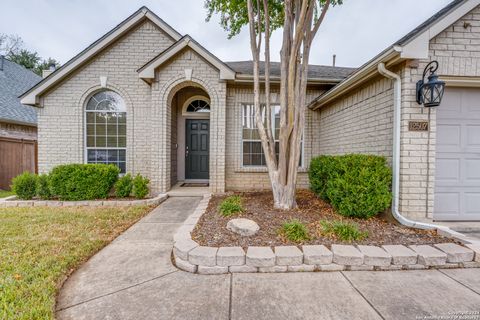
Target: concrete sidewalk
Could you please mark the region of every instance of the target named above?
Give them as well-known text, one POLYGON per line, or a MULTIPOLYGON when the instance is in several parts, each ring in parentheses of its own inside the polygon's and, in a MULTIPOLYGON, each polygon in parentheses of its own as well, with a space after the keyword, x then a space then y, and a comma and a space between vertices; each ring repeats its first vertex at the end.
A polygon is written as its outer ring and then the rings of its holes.
POLYGON ((425 316, 435 318, 465 314, 471 319, 480 319, 480 269, 465 269, 414 271, 372 272, 295 273, 273 274, 244 274, 205 276, 178 271, 171 263, 172 233, 193 210, 201 198, 169 198, 169 199, 92 258, 68 279, 60 293, 57 308, 57 318, 62 319, 377 319, 421 319, 425 316))

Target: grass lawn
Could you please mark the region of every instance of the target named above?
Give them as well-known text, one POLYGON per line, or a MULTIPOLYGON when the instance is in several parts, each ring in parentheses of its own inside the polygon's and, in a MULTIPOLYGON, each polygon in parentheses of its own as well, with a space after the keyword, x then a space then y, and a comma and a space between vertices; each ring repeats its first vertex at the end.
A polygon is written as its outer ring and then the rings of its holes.
POLYGON ((152 208, 143 207, 107 208, 92 208, 88 207, 78 208, 6 208, 0 209, 0 319, 53 319, 54 311, 56 295, 61 284, 72 271, 134 223, 149 212, 152 208))
POLYGON ((0 198, 3 198, 14 195, 15 194, 11 191, 1 190, 0 188, 0 198))

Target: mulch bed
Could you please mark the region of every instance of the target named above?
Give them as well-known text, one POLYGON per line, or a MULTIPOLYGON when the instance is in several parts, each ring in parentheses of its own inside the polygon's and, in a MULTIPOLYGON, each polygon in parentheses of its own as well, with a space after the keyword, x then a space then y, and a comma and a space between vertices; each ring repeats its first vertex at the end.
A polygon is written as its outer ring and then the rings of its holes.
POLYGON ((385 214, 366 220, 345 218, 338 214, 329 204, 315 196, 310 190, 299 190, 297 194, 297 209, 282 211, 273 207, 273 198, 271 192, 236 193, 242 196, 244 212, 230 217, 224 217, 219 214, 217 208, 221 202, 228 195, 213 196, 206 211, 192 233, 192 238, 201 245, 214 247, 227 246, 239 246, 245 249, 249 246, 269 246, 315 244, 322 244, 330 247, 331 244, 355 244, 372 245, 399 244, 406 245, 454 242, 452 239, 440 236, 434 231, 429 231, 407 228, 392 220, 385 214), (357 223, 361 231, 368 231, 368 237, 360 241, 345 242, 330 236, 323 235, 319 220, 333 221, 338 220, 357 223), (308 227, 311 239, 303 243, 293 243, 279 234, 279 229, 283 224, 292 219, 298 219, 308 227), (255 236, 243 237, 230 231, 226 227, 228 221, 234 218, 245 218, 253 220, 260 226, 260 230, 255 236))

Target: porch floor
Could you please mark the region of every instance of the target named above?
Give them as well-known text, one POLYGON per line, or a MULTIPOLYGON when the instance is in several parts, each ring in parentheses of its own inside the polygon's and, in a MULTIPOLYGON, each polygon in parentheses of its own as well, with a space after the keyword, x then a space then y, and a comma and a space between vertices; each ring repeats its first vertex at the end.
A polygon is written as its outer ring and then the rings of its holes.
POLYGON ((203 196, 210 193, 210 188, 206 186, 203 187, 181 186, 185 183, 182 181, 180 181, 172 187, 170 191, 167 192, 168 196, 171 197, 192 197, 203 196))

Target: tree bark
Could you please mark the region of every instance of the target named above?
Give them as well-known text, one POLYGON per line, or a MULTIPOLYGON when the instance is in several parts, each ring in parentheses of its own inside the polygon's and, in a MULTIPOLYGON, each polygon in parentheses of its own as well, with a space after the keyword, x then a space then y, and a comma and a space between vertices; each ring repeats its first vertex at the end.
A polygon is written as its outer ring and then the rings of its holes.
POLYGON ((255 119, 260 138, 271 183, 275 208, 290 209, 296 207, 296 183, 301 153, 301 145, 305 124, 306 102, 306 93, 308 77, 308 66, 311 44, 325 16, 330 4, 330 0, 321 5, 319 0, 284 0, 284 6, 283 40, 280 55, 281 59, 280 82, 280 118, 279 155, 277 160, 275 152, 275 139, 270 119, 271 115, 270 88, 270 31, 269 8, 268 0, 263 0, 263 6, 260 5, 260 0, 255 1, 255 8, 253 0, 247 0, 250 40, 253 59, 255 119), (262 42, 262 34, 265 39, 265 124, 262 115, 262 107, 260 103, 260 54, 262 42), (316 10, 322 11, 318 19, 314 18, 316 10))

